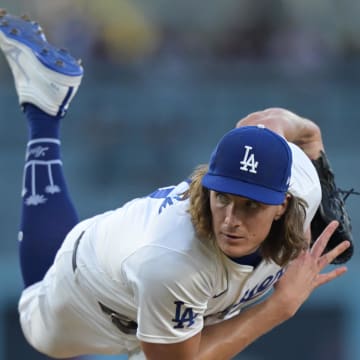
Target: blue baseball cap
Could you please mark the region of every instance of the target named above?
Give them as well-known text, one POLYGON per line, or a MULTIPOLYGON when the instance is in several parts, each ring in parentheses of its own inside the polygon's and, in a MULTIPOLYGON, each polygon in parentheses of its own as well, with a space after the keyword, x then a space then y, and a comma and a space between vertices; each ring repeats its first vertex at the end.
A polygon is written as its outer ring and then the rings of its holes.
POLYGON ((256 126, 246 126, 234 129, 225 134, 218 143, 211 156, 208 171, 204 176, 202 180, 202 185, 207 188, 214 191, 232 194, 247 198, 266 204, 273 205, 278 205, 284 202, 286 193, 289 187, 291 173, 292 159, 292 155, 290 147, 285 139, 262 125, 256 126))

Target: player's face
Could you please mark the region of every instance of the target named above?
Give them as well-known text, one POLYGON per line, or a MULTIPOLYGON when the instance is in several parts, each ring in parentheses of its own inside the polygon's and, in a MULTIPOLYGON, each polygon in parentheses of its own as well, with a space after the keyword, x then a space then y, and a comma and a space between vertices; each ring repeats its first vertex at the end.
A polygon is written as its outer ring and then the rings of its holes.
POLYGON ((266 238, 269 233, 273 221, 279 219, 286 209, 287 200, 281 205, 268 205, 249 199, 229 194, 212 191, 210 191, 210 204, 212 216, 214 234, 219 248, 227 255, 231 257, 239 257, 250 254, 256 250, 266 238))

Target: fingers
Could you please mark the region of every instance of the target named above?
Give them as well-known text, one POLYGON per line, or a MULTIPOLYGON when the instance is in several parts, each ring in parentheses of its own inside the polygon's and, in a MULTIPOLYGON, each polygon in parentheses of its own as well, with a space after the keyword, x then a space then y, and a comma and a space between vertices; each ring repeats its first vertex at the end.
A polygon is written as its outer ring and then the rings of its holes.
POLYGON ((321 269, 328 265, 329 264, 337 257, 350 247, 350 241, 343 241, 333 249, 320 257, 319 262, 320 267, 321 269))
POLYGON ((318 259, 318 264, 321 270, 328 265, 347 249, 350 247, 351 243, 348 241, 343 241, 333 249, 325 254, 323 253, 327 245, 329 240, 336 229, 339 225, 338 221, 333 221, 329 223, 329 224, 315 242, 310 250, 311 255, 318 259))
POLYGON ((328 242, 330 238, 338 226, 340 224, 336 221, 331 221, 317 239, 313 245, 311 249, 311 253, 316 257, 320 257, 325 249, 328 242))
POLYGON ((320 274, 317 279, 315 287, 317 287, 327 283, 344 274, 347 272, 347 267, 344 266, 342 267, 337 268, 330 272, 325 274, 320 274))

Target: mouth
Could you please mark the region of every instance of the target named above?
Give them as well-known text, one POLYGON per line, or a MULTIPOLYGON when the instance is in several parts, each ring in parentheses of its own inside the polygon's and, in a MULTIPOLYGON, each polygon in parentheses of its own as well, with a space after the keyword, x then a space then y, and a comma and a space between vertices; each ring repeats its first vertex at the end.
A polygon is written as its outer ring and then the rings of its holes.
POLYGON ((236 234, 228 233, 221 232, 221 236, 225 238, 226 240, 231 241, 239 241, 244 239, 244 237, 236 234))

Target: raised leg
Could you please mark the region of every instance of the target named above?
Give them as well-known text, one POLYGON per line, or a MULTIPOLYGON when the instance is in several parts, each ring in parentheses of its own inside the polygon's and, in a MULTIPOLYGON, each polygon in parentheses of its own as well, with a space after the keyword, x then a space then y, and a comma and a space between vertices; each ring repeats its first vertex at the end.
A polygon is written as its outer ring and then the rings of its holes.
POLYGON ((63 172, 63 165, 60 151, 59 126, 80 84, 83 74, 83 68, 69 53, 50 44, 47 40, 39 24, 25 17, 17 17, 8 14, 4 11, 0 11, 0 46, 8 62, 12 72, 19 101, 28 122, 29 138, 26 149, 22 194, 22 206, 21 225, 19 234, 20 248, 20 261, 25 287, 41 280, 52 263, 57 251, 69 230, 78 222, 78 217, 70 197, 63 172))

